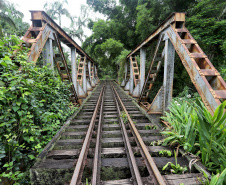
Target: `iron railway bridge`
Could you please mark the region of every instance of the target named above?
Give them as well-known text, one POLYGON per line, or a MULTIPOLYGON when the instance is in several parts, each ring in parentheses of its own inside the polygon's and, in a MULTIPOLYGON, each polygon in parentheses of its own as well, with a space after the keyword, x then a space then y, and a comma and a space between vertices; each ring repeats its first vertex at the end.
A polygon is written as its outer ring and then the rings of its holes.
POLYGON ((172 99, 175 52, 178 54, 194 85, 208 110, 213 114, 218 105, 226 99, 226 84, 218 72, 185 26, 185 13, 173 13, 143 41, 127 55, 126 62, 123 69, 125 75, 121 84, 116 81, 100 81, 98 77, 98 64, 59 26, 43 11, 31 11, 31 18, 32 24, 23 37, 22 46, 29 47, 28 60, 36 62, 41 54, 46 65, 53 69, 57 69, 62 80, 71 84, 72 95, 71 100, 73 104, 80 107, 67 121, 39 155, 37 161, 30 171, 32 184, 39 185, 68 184, 73 185, 88 184, 97 185, 95 184, 114 185, 120 184, 127 185, 151 185, 162 184, 160 185, 200 184, 196 177, 203 178, 202 170, 210 177, 211 175, 196 157, 186 153, 180 149, 177 164, 190 167, 190 173, 163 175, 161 169, 168 162, 175 162, 175 158, 158 156, 160 150, 173 150, 168 146, 150 146, 150 142, 154 142, 164 139, 160 132, 162 127, 159 123, 162 115, 167 111, 172 99), (164 72, 162 85, 152 102, 148 102, 148 97, 152 90, 153 85, 161 68, 164 72), (156 43, 151 63, 147 74, 145 74, 146 50, 152 43, 156 43), (62 43, 71 49, 71 68, 67 64, 62 47, 62 43), (136 60, 140 56, 140 66, 136 60), (78 67, 76 59, 79 55, 79 62, 78 67), (146 130, 147 126, 153 129, 146 130))

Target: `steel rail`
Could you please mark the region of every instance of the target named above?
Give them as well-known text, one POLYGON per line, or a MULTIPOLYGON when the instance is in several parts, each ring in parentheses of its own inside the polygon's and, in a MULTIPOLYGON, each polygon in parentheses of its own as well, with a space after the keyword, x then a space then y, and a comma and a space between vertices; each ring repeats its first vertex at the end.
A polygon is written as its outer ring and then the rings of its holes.
POLYGON ((102 96, 101 106, 99 116, 98 128, 97 132, 96 141, 95 152, 93 162, 93 168, 91 184, 93 185, 100 184, 100 179, 98 179, 98 173, 100 176, 100 167, 101 161, 99 160, 100 154, 100 142, 101 130, 102 124, 103 112, 104 96, 102 96))
POLYGON ((70 185, 77 185, 81 183, 82 176, 82 172, 84 168, 86 159, 87 159, 87 156, 90 143, 96 118, 98 111, 102 98, 105 89, 105 85, 103 85, 103 86, 100 93, 92 118, 90 122, 88 130, 86 134, 86 135, 81 151, 78 159, 76 165, 72 178, 70 185))
POLYGON ((160 185, 166 185, 166 183, 164 179, 160 173, 154 161, 149 152, 138 131, 135 126, 135 125, 132 120, 125 107, 122 101, 114 87, 113 85, 113 89, 117 97, 119 102, 120 102, 121 106, 126 114, 130 125, 136 137, 143 152, 154 174, 156 179, 159 184, 160 185))
POLYGON ((124 123, 121 116, 120 115, 121 115, 121 111, 120 110, 118 101, 116 97, 116 94, 113 88, 114 88, 111 83, 111 88, 113 92, 114 98, 116 105, 118 114, 119 114, 120 124, 122 128, 123 133, 125 141, 125 145, 127 149, 127 153, 129 154, 129 159, 130 159, 133 171, 133 176, 135 176, 136 184, 141 185, 143 185, 143 182, 138 168, 134 154, 130 143, 126 128, 125 127, 124 123))

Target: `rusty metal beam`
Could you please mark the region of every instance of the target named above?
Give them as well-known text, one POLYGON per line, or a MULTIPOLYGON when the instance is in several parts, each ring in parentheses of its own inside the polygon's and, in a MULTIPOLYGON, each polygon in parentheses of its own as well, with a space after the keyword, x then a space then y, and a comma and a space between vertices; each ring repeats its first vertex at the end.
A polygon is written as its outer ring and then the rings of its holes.
POLYGON ((127 59, 134 54, 143 47, 149 44, 152 40, 154 38, 165 29, 171 25, 173 23, 177 21, 180 22, 184 22, 185 20, 185 13, 172 13, 169 17, 162 22, 153 32, 138 45, 127 55, 127 59))
POLYGON ((201 97, 204 103, 207 108, 211 113, 213 115, 216 108, 220 105, 221 101, 226 101, 226 83, 204 53, 191 35, 187 29, 176 29, 172 26, 168 29, 167 33, 179 56, 193 83, 201 97), (192 41, 187 46, 188 40, 192 41), (186 42, 183 41, 186 40, 186 42))
POLYGON ((82 56, 86 56, 88 60, 89 60, 97 65, 97 63, 81 48, 66 32, 54 21, 43 11, 34 10, 30 10, 31 14, 31 19, 32 21, 36 21, 40 20, 46 23, 58 33, 58 36, 61 41, 69 47, 75 47, 77 52, 78 53, 82 56))
MULTIPOLYGON (((62 60, 62 62, 66 71, 66 74, 69 81, 71 85, 71 90, 75 99, 74 102, 74 103, 78 103, 78 98, 75 87, 73 84, 69 69, 68 68, 68 67, 63 51, 62 47, 60 43, 59 39, 56 34, 54 34, 55 40, 57 44, 62 60)), ((62 76, 61 77, 62 79, 62 76)))

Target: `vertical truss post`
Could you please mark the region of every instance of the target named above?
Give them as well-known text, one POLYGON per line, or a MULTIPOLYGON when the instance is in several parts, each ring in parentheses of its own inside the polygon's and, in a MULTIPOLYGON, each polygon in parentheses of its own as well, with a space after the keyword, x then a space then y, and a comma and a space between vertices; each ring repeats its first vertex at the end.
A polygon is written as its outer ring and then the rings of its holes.
POLYGON ((125 85, 124 90, 128 92, 129 92, 130 86, 130 67, 128 61, 126 61, 126 68, 125 81, 125 85))
POLYGON ((163 97, 163 115, 165 110, 166 111, 167 111, 169 106, 172 99, 173 85, 174 68, 174 64, 175 50, 173 45, 169 39, 168 37, 165 41, 165 49, 164 66, 164 71, 163 88, 163 92, 164 90, 163 97))
POLYGON ((127 75, 128 71, 128 65, 126 61, 125 66, 125 73, 124 78, 126 84, 127 75))
POLYGON ((99 81, 97 68, 96 64, 94 68, 95 68, 95 77, 98 83, 99 81))
POLYGON ((90 71, 91 73, 89 66, 89 61, 87 61, 86 66, 86 78, 87 84, 86 89, 87 87, 87 92, 92 91, 91 80, 91 76, 90 71))
POLYGON ((72 75, 72 79, 76 92, 78 92, 77 83, 77 69, 76 54, 76 48, 71 48, 71 63, 72 75))
POLYGON ((130 78, 129 82, 130 82, 129 88, 129 92, 132 96, 133 92, 134 81, 133 83, 134 80, 133 77, 133 71, 132 67, 133 63, 132 65, 132 60, 130 60, 130 78))
POLYGON ((51 38, 48 38, 45 44, 43 49, 43 53, 44 65, 50 65, 48 66, 52 69, 54 68, 53 59, 53 43, 51 38))
POLYGON ((145 69, 146 55, 146 49, 142 48, 140 50, 140 91, 141 93, 145 80, 145 69))
POLYGON ((95 84, 93 78, 93 74, 91 64, 92 66, 91 61, 88 61, 88 64, 89 76, 90 81, 91 85, 90 83, 91 87, 95 87, 95 84))
POLYGON ((92 69, 92 78, 95 85, 99 84, 98 83, 95 76, 95 64, 93 62, 92 66, 91 71, 92 69))
POLYGON ((86 59, 84 62, 83 76, 83 82, 82 80, 83 85, 83 89, 85 94, 87 94, 87 85, 86 72, 87 68, 86 70, 86 59))
POLYGON ((121 85, 123 88, 126 84, 127 76, 127 61, 124 65, 124 74, 125 72, 121 85))

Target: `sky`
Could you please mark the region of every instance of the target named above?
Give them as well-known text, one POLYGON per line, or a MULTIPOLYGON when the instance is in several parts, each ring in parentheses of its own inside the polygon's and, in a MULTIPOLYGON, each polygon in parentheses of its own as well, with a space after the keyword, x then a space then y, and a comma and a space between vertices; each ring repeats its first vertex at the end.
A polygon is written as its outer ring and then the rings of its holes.
MULTIPOLYGON (((29 10, 44 10, 43 7, 43 6, 47 1, 49 2, 53 2, 54 0, 9 0, 7 1, 16 4, 17 9, 23 13, 24 14, 24 18, 23 21, 28 23, 31 24, 31 20, 30 22, 31 16, 29 10)), ((68 8, 69 13, 74 16, 74 15, 79 16, 80 12, 80 8, 82 4, 85 5, 86 5, 86 0, 67 0, 68 2, 68 6, 66 3, 64 6, 67 10, 68 8)), ((99 18, 104 19, 104 16, 100 14, 90 11, 90 13, 89 17, 92 17, 94 20, 99 18)), ((69 27, 70 25, 70 21, 68 18, 64 17, 62 17, 62 27, 69 27)), ((93 33, 87 28, 84 30, 85 34, 85 35, 89 36, 93 33)), ((81 42, 77 39, 75 39, 76 42, 80 45, 81 45, 81 42)))

